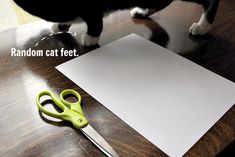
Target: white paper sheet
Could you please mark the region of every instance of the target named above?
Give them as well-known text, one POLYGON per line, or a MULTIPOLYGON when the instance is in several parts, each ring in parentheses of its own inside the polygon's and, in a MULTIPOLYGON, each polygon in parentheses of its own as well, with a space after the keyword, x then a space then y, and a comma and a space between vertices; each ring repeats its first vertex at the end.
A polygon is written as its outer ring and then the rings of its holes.
POLYGON ((235 102, 235 84, 204 68, 182 57, 147 40, 134 34, 127 36, 95 50, 56 67, 61 72, 105 106, 129 125, 167 154, 172 157, 179 157, 186 153, 208 130, 235 102))

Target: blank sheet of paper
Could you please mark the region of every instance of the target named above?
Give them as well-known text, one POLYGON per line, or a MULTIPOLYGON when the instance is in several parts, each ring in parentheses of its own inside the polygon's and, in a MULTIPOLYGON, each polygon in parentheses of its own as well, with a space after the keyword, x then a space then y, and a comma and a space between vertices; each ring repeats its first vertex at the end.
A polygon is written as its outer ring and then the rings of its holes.
POLYGON ((235 84, 232 82, 174 53, 151 42, 135 34, 132 34, 127 36, 79 57, 58 66, 56 68, 67 77, 78 85, 138 132, 171 157, 179 157, 185 154, 208 130, 215 123, 216 123, 235 102, 235 84))

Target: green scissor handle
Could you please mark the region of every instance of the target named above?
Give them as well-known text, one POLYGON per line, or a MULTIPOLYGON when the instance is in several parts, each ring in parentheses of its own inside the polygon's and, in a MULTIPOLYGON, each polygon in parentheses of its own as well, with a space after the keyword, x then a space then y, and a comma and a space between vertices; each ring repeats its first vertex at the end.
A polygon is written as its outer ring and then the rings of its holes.
POLYGON ((83 116, 83 112, 81 106, 81 101, 82 99, 79 93, 74 90, 70 89, 67 89, 63 90, 60 94, 60 98, 62 103, 66 106, 72 110, 73 110, 82 114, 83 116), (73 95, 77 98, 77 102, 72 103, 65 100, 64 97, 68 96, 69 95, 73 95))
POLYGON ((79 93, 74 90, 70 89, 65 89, 67 90, 62 91, 60 95, 60 100, 50 91, 43 91, 38 94, 36 98, 36 102, 38 107, 41 112, 49 116, 56 118, 61 119, 72 122, 75 127, 79 129, 84 127, 89 123, 83 114, 81 107, 81 97, 79 93), (48 110, 41 105, 40 100, 40 98, 43 96, 47 96, 51 97, 52 101, 63 111, 62 113, 54 112, 48 110), (75 102, 72 103, 65 100, 64 97, 69 95, 74 95, 78 100, 79 101, 75 102))

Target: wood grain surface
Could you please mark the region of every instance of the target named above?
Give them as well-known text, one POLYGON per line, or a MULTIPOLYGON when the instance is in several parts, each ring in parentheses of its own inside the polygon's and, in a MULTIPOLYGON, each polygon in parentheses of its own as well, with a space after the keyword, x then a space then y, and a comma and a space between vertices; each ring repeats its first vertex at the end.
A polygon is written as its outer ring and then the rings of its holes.
MULTIPOLYGON (((78 32, 78 36, 74 37, 67 34, 57 35, 42 41, 36 47, 35 45, 40 39, 49 34, 49 25, 44 22, 36 22, 6 31, 0 33, 0 116, 0 157, 7 157, 103 157, 104 155, 79 131, 73 128, 71 124, 59 121, 54 122, 39 114, 35 101, 36 94, 42 90, 49 89, 59 94, 64 88, 72 88, 78 91, 83 97, 83 110, 93 127, 108 141, 121 157, 163 157, 168 156, 131 128, 103 106, 83 90, 68 79, 55 69, 56 66, 74 57, 12 57, 10 48, 25 49, 31 48, 36 50, 59 49, 63 47, 67 49, 77 49, 81 55, 95 48, 82 47, 80 43, 80 34, 86 31, 86 27, 84 23, 79 24, 71 28, 78 32)), ((235 0, 222 0, 212 29, 210 33, 201 37, 194 37, 189 35, 188 30, 191 24, 199 19, 202 11, 202 9, 199 5, 192 3, 176 1, 165 9, 153 15, 148 20, 130 19, 129 10, 115 12, 104 19, 104 30, 101 37, 100 46, 104 45, 131 33, 136 33, 189 59, 218 74, 234 82, 235 82, 235 0)), ((186 157, 212 157, 217 155, 235 140, 235 108, 233 106, 184 156, 186 157)))

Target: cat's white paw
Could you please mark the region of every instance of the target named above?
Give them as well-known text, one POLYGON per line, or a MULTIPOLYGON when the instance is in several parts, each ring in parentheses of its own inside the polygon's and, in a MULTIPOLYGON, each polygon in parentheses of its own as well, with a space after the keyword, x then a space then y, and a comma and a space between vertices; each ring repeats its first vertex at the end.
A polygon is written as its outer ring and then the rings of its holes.
POLYGON ((136 7, 132 9, 130 13, 131 17, 135 18, 138 17, 142 17, 143 18, 147 16, 148 14, 148 9, 144 9, 137 7, 136 7))
POLYGON ((211 28, 211 26, 212 25, 204 26, 198 23, 194 23, 189 29, 189 32, 193 35, 203 35, 207 33, 208 33, 211 28))
POLYGON ((82 45, 87 46, 92 46, 98 44, 100 38, 98 37, 94 37, 87 34, 83 34, 81 38, 82 44, 82 45))
POLYGON ((52 33, 55 33, 60 32, 58 25, 60 25, 58 23, 54 23, 51 28, 52 33))
POLYGON ((203 35, 209 32, 212 26, 213 25, 209 23, 206 19, 205 14, 202 14, 201 18, 198 23, 194 23, 189 29, 189 32, 193 35, 203 35))

